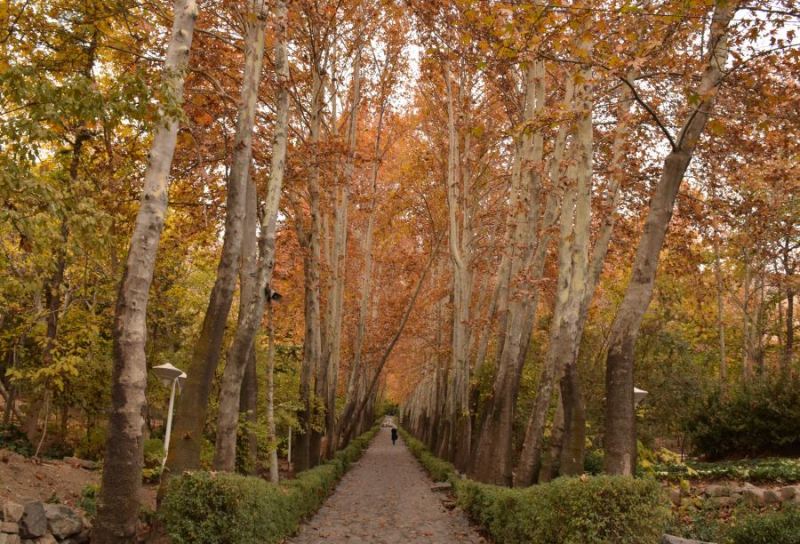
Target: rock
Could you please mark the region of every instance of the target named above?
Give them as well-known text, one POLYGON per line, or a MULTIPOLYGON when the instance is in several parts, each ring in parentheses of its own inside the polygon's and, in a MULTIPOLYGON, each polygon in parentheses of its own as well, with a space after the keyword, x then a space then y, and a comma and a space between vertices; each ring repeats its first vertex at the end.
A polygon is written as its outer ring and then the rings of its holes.
POLYGON ((19 527, 17 523, 9 522, 2 522, 0 525, 0 533, 13 534, 19 534, 19 527))
POLYGON ((670 500, 674 505, 679 506, 680 506, 681 502, 681 493, 680 489, 672 488, 670 488, 669 492, 669 496, 670 500))
POLYGON ((774 490, 769 489, 763 490, 764 504, 776 504, 781 502, 781 498, 778 492, 774 490))
POLYGON ((8 501, 3 505, 2 515, 2 519, 7 522, 19 523, 24 511, 24 507, 21 505, 12 501, 8 501))
POLYGON ((90 530, 85 530, 79 534, 66 539, 62 540, 60 544, 86 544, 90 542, 90 530))
POLYGON ((800 486, 787 486, 781 488, 777 491, 782 501, 786 502, 797 497, 800 492, 800 486))
POLYGON ((430 489, 435 492, 442 491, 447 491, 451 489, 452 489, 452 484, 448 482, 441 482, 431 485, 430 489))
POLYGON ((63 461, 68 464, 76 468, 82 468, 86 470, 96 470, 98 467, 97 463, 92 461, 82 459, 74 457, 64 457, 63 461))
POLYGON ((47 519, 45 515, 44 507, 41 502, 29 502, 24 505, 24 510, 20 522, 20 535, 24 538, 36 538, 44 536, 47 531, 47 519))
POLYGON ((61 540, 76 534, 80 533, 83 528, 83 523, 79 515, 73 510, 67 506, 59 504, 46 504, 44 507, 48 527, 50 531, 57 539, 61 540))
POLYGON ((724 485, 712 484, 707 487, 705 491, 706 495, 710 497, 725 497, 730 496, 731 491, 730 488, 724 485))
POLYGON ((20 544, 21 541, 19 536, 15 534, 8 534, 0 533, 0 544, 20 544))
POLYGON ((701 541, 686 539, 674 536, 668 535, 664 535, 662 538, 661 544, 714 544, 710 543, 701 541))
POLYGON ((738 499, 736 497, 724 496, 719 497, 713 497, 709 499, 709 501, 719 507, 726 507, 732 505, 736 503, 738 499))
POLYGON ((758 505, 760 506, 766 504, 765 499, 765 493, 763 489, 753 486, 747 483, 743 491, 743 495, 745 499, 749 504, 758 505))

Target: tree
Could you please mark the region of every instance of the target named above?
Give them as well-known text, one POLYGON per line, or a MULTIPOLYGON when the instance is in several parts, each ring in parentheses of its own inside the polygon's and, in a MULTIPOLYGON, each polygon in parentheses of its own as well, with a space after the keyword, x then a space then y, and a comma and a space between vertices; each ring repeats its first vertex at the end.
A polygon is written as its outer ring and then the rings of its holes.
MULTIPOLYGON (((114 339, 114 370, 112 380, 112 407, 94 538, 99 543, 135 542, 138 516, 143 448, 143 409, 145 404, 146 372, 145 346, 146 334, 145 322, 149 289, 152 280, 156 254, 167 206, 170 167, 177 140, 179 124, 177 115, 164 107, 161 112, 164 117, 155 130, 140 205, 120 287, 115 314, 114 339)), ((198 9, 194 0, 176 0, 174 7, 174 21, 164 66, 164 85, 168 93, 166 104, 181 104, 184 79, 198 9)))

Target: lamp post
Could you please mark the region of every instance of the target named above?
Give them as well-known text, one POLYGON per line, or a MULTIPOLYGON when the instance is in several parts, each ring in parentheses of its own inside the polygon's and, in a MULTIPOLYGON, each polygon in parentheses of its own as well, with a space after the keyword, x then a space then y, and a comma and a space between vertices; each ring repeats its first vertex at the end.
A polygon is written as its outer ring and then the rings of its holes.
POLYGON ((166 386, 171 386, 170 398, 167 419, 164 443, 164 457, 162 461, 162 471, 166 463, 170 440, 176 390, 180 391, 183 382, 187 377, 186 373, 169 363, 153 367, 153 372, 162 382, 166 386))

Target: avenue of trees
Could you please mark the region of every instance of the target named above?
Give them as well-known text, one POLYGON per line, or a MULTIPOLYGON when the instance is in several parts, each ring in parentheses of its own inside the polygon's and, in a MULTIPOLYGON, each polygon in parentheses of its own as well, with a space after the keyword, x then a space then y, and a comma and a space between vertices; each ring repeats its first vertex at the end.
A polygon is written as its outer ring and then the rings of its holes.
POLYGON ((605 473, 633 476, 640 442, 683 448, 682 422, 702 396, 729 394, 758 380, 783 380, 789 388, 800 370, 795 342, 800 241, 800 13, 793 0, 634 0, 548 3, 483 0, 50 0, 16 0, 0 4, 0 382, 3 425, 22 428, 38 457, 60 448, 104 461, 95 542, 135 542, 146 441, 163 435, 168 393, 149 370, 168 361, 188 373, 178 399, 161 491, 173 476, 197 468, 262 473, 275 482, 290 445, 293 472, 316 466, 369 427, 385 398, 401 404, 402 423, 436 453, 479 482, 523 486, 584 471, 587 449, 602 451, 605 473), (634 386, 650 391, 645 416, 634 407, 634 386))

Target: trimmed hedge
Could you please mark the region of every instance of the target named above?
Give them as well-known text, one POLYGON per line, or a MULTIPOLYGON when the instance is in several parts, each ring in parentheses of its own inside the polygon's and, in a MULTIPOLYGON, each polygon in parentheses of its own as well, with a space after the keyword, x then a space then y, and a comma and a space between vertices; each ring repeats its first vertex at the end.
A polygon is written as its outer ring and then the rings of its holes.
POLYGON ((450 464, 436 458, 417 440, 401 429, 404 441, 435 480, 448 480, 453 484, 459 505, 487 532, 496 543, 589 544, 654 544, 659 542, 670 515, 670 510, 660 484, 655 480, 604 476, 569 478, 559 478, 549 483, 522 489, 514 489, 484 484, 461 478, 450 464))
POLYGON ((298 474, 296 478, 276 485, 259 478, 243 476, 229 473, 190 472, 172 480, 159 510, 159 516, 172 542, 176 544, 227 544, 278 543, 295 532, 302 520, 314 513, 320 506, 352 463, 360 457, 380 427, 374 428, 355 439, 345 448, 336 453, 333 459, 316 467, 298 474))

